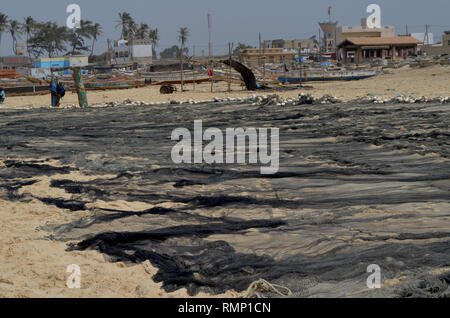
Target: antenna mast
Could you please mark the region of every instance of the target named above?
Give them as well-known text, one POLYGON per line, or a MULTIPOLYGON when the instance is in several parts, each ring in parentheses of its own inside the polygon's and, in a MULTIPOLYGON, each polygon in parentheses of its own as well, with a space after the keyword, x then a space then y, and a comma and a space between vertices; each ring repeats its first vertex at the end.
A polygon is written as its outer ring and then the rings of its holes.
POLYGON ((213 55, 212 37, 212 18, 210 13, 208 13, 208 30, 209 42, 208 46, 209 52, 209 57, 212 57, 213 55))

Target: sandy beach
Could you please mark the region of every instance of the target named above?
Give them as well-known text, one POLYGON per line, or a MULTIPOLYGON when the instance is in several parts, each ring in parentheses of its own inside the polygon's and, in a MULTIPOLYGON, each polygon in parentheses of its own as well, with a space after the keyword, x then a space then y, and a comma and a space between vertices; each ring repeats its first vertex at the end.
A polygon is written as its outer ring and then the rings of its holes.
POLYGON ((35 312, 55 311, 52 301, 73 312, 87 313, 86 301, 103 311, 128 314, 140 305, 148 314, 191 314, 198 316, 304 313, 310 298, 328 302, 331 306, 310 304, 313 312, 332 311, 335 316, 341 302, 344 315, 349 313, 348 299, 450 299, 450 1, 283 1, 75 1, 44 0, 32 3, 20 0, 9 2, 0 11, 0 299, 16 309, 36 308, 35 312))
MULTIPOLYGON (((288 287, 296 297, 369 297, 428 296, 431 289, 444 293, 439 278, 448 272, 449 185, 448 104, 372 105, 358 103, 277 107, 223 103, 196 105, 166 105, 73 109, 38 108, 50 97, 10 98, 0 112, 0 144, 4 151, 0 159, 0 283, 0 297, 241 297, 249 285, 260 278, 288 287), (242 165, 174 165, 170 158, 170 132, 177 127, 190 127, 198 117, 209 127, 253 127, 276 126, 282 131, 279 174, 271 177, 261 176, 258 167, 242 165), (366 290, 366 269, 369 264, 379 264, 383 269, 383 288, 376 291, 366 290), (66 267, 74 263, 81 267, 81 289, 68 289, 66 267)), ((314 95, 330 93, 350 99, 367 94, 391 96, 396 92, 430 96, 449 95, 449 68, 433 67, 414 70, 399 70, 397 75, 386 75, 360 82, 314 84, 314 95)), ((126 98, 145 101, 194 98, 200 100, 216 96, 248 96, 248 92, 208 93, 206 84, 200 92, 161 96, 155 87, 133 90, 89 93, 91 102, 120 101, 126 98)), ((64 103, 74 102, 74 95, 69 94, 64 103)), ((283 93, 297 96, 299 90, 283 93)))
MULTIPOLYGON (((450 96, 450 67, 436 66, 421 68, 412 68, 408 66, 398 69, 392 69, 392 74, 385 74, 369 79, 359 81, 343 82, 311 83, 305 84, 315 88, 311 90, 291 90, 277 93, 281 96, 295 98, 302 92, 308 92, 319 98, 327 93, 344 100, 350 100, 372 94, 384 98, 392 98, 399 94, 418 97, 423 96, 431 97, 450 96)), ((160 95, 159 86, 149 86, 142 88, 121 90, 99 91, 88 91, 88 101, 91 106, 102 105, 108 102, 120 103, 127 99, 148 103, 156 102, 185 101, 192 99, 196 101, 210 100, 214 97, 220 98, 231 97, 245 97, 252 93, 259 94, 267 94, 267 92, 250 92, 243 90, 240 85, 232 84, 232 92, 227 92, 227 82, 219 82, 214 85, 214 91, 212 94, 210 84, 196 84, 195 92, 192 84, 185 84, 186 92, 182 92, 178 84, 178 92, 170 95, 160 95)), ((4 105, 0 105, 0 109, 5 108, 27 108, 44 107, 50 105, 50 94, 41 96, 8 97, 4 105)), ((78 101, 76 93, 68 92, 61 102, 61 107, 78 106, 78 101)))

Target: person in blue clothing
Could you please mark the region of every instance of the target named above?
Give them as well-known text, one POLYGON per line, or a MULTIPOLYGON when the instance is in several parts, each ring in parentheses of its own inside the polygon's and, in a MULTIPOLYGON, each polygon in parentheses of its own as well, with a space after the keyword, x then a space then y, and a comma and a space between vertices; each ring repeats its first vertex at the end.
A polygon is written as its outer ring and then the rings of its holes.
POLYGON ((52 79, 50 87, 51 94, 52 104, 53 107, 57 107, 60 106, 60 99, 65 96, 65 89, 63 85, 61 85, 57 79, 52 79))
POLYGON ((4 103, 6 96, 5 90, 1 87, 0 88, 0 104, 4 104, 4 103))

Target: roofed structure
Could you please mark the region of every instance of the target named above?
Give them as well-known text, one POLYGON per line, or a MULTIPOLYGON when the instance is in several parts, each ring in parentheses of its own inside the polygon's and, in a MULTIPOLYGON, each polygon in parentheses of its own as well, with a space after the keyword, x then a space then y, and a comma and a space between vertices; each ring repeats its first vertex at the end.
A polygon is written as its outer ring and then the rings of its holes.
POLYGON ((410 36, 399 36, 395 37, 356 37, 348 38, 339 44, 339 58, 346 63, 361 63, 376 58, 390 59, 393 60, 407 56, 417 54, 417 45, 423 43, 419 40, 410 36))

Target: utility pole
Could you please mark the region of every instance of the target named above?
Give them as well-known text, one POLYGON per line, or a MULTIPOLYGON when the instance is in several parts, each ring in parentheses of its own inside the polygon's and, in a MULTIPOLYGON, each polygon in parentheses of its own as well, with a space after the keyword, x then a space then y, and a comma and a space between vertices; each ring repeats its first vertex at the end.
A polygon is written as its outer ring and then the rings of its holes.
POLYGON ((209 41, 208 45, 209 55, 210 59, 213 55, 212 38, 212 18, 210 13, 208 13, 208 33, 209 41))
POLYGON ((213 56, 212 37, 212 18, 210 13, 209 12, 207 16, 208 18, 208 33, 209 41, 208 45, 210 64, 211 62, 211 69, 210 67, 211 73, 211 92, 213 92, 213 79, 214 73, 213 68, 213 64, 211 60, 213 56))
POLYGON ((429 45, 429 26, 427 23, 425 26, 425 31, 424 44, 428 49, 429 45))

